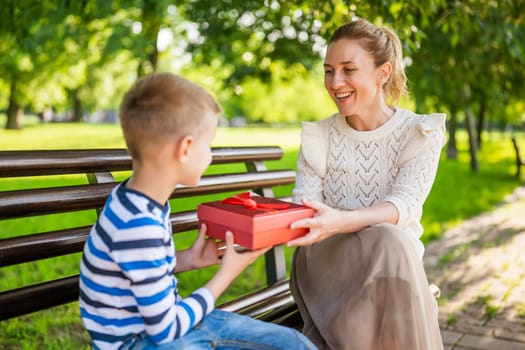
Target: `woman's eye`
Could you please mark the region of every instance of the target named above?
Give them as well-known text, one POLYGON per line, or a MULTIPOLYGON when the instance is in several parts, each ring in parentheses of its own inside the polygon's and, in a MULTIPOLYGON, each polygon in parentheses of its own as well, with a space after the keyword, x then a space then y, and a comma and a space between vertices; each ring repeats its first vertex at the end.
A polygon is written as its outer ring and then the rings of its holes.
POLYGON ((325 70, 325 75, 329 75, 333 73, 332 72, 331 70, 325 70))
POLYGON ((353 73, 356 69, 352 68, 345 68, 344 71, 345 74, 349 74, 353 73))

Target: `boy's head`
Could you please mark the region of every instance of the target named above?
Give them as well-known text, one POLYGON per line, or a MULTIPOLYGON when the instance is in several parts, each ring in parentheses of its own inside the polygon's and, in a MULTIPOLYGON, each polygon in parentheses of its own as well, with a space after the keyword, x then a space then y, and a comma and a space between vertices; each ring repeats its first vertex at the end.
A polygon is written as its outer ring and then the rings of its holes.
POLYGON ((144 151, 149 145, 167 140, 171 141, 189 136, 198 138, 208 125, 210 116, 215 116, 221 112, 221 108, 211 95, 204 89, 189 81, 170 73, 156 73, 140 78, 125 95, 120 107, 119 117, 124 136, 129 152, 133 159, 140 160, 144 156, 144 151))

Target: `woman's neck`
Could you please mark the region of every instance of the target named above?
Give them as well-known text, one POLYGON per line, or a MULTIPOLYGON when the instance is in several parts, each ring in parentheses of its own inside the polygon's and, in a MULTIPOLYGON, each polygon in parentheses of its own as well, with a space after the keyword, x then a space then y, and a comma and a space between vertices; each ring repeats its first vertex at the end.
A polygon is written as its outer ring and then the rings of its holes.
POLYGON ((387 122, 393 115, 396 109, 385 104, 383 104, 378 110, 368 113, 360 115, 358 114, 354 114, 344 117, 346 118, 346 122, 349 126, 358 131, 369 131, 374 130, 378 128, 387 122))

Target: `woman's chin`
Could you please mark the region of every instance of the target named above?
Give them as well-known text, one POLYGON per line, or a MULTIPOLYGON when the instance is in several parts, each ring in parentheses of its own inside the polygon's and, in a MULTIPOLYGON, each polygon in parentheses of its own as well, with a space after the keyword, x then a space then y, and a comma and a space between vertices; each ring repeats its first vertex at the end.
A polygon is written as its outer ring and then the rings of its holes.
POLYGON ((351 108, 339 108, 338 110, 340 115, 346 116, 350 116, 354 114, 355 112, 355 110, 351 108))

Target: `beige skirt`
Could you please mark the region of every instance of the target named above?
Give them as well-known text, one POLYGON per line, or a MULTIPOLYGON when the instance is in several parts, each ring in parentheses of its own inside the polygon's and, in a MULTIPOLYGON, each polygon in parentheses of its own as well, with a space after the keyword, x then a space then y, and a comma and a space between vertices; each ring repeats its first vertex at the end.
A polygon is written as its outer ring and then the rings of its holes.
POLYGON ((414 243, 408 235, 394 225, 382 224, 369 227, 357 233, 339 234, 311 246, 298 248, 294 255, 291 280, 291 288, 304 321, 303 333, 311 339, 320 349, 379 350, 426 350, 443 349, 438 320, 437 304, 430 290, 422 262, 416 251, 414 243))

